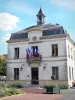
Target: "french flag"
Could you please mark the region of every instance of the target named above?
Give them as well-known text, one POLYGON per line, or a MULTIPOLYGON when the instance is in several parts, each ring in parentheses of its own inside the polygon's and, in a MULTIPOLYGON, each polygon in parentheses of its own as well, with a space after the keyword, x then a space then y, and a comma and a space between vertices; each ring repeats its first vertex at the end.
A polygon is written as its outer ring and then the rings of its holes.
POLYGON ((32 48, 28 48, 29 57, 32 57, 32 48))
POLYGON ((26 57, 28 60, 29 56, 28 49, 26 49, 26 57))
POLYGON ((38 54, 38 50, 39 52, 38 48, 35 48, 35 54, 38 54))

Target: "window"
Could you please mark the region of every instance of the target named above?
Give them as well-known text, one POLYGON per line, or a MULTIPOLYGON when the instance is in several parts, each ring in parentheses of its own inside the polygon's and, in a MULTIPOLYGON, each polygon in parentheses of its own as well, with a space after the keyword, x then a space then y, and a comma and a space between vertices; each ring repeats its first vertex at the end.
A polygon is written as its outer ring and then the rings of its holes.
POLYGON ((14 68, 14 80, 19 80, 19 68, 14 68))
POLYGON ((58 67, 52 67, 52 75, 55 75, 57 81, 59 78, 58 71, 58 67))
POLYGON ((71 67, 69 67, 69 79, 71 79, 71 67))
POLYGON ((75 59, 75 50, 74 52, 74 61, 75 59))
POLYGON ((52 44, 52 56, 58 56, 58 44, 52 44))
POLYGON ((71 49, 71 59, 72 57, 72 47, 71 49))
POLYGON ((19 48, 14 48, 15 54, 14 58, 17 58, 15 59, 19 58, 19 48))
POLYGON ((73 74, 73 67, 72 70, 72 79, 74 79, 73 74))
POLYGON ((70 49, 68 44, 68 57, 70 57, 70 49))
POLYGON ((36 56, 37 57, 36 53, 38 53, 38 46, 32 46, 32 50, 33 56, 36 56))

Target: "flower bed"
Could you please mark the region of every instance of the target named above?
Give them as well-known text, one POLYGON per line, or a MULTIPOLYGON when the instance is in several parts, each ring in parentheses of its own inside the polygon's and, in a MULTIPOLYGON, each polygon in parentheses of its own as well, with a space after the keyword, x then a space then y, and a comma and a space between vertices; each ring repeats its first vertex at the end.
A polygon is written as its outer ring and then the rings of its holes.
POLYGON ((2 83, 4 84, 0 84, 0 98, 5 96, 9 96, 19 94, 23 94, 24 92, 14 87, 12 87, 9 85, 2 83))

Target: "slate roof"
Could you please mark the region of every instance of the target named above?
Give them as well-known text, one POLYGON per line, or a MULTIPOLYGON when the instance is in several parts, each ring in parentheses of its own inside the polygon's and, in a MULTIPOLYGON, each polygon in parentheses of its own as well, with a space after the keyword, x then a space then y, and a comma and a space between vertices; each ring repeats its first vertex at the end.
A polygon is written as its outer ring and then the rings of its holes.
POLYGON ((10 39, 11 40, 13 40, 20 39, 20 40, 28 38, 28 31, 32 29, 34 30, 35 28, 40 30, 41 28, 42 32, 42 35, 45 36, 50 35, 48 36, 55 35, 66 35, 67 34, 66 31, 64 31, 63 27, 58 24, 46 24, 42 25, 39 26, 39 25, 32 26, 22 30, 15 33, 12 33, 10 39))

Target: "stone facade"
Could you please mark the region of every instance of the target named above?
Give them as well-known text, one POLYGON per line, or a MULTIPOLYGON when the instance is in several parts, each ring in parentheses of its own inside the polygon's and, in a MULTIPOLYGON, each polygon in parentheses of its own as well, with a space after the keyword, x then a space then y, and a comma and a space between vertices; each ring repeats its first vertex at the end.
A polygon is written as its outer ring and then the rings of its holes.
POLYGON ((28 80, 30 85, 31 83, 32 85, 32 76, 36 76, 39 78, 38 79, 38 84, 47 85, 45 84, 52 83, 51 75, 52 77, 52 67, 58 67, 58 71, 55 72, 58 73, 58 79, 54 80, 53 81, 60 84, 61 83, 67 84, 71 86, 72 86, 72 83, 75 79, 75 56, 74 52, 75 48, 73 40, 66 33, 64 34, 59 34, 43 36, 42 33, 45 27, 46 29, 51 27, 51 30, 55 28, 55 29, 59 28, 59 25, 51 25, 49 26, 45 24, 44 25, 33 27, 30 28, 25 30, 19 31, 20 32, 16 34, 19 35, 19 33, 23 32, 23 33, 27 32, 28 34, 28 38, 26 39, 11 39, 7 41, 8 45, 8 50, 7 67, 7 79, 10 80, 14 80, 15 75, 14 74, 14 68, 18 68, 19 70, 18 75, 18 80, 27 82, 28 80), (32 46, 37 46, 39 50, 39 55, 40 53, 42 57, 40 61, 36 61, 36 60, 28 62, 26 56, 26 49, 29 48, 34 47, 32 46), (58 46, 58 55, 56 56, 52 56, 52 44, 57 44, 58 46), (14 48, 19 48, 19 58, 17 59, 14 58, 15 54, 14 48), (37 75, 35 75, 32 71, 32 68, 37 68, 38 70, 37 75), (34 42, 33 37, 36 36, 36 40, 34 42), (70 57, 69 55, 70 53, 70 57), (33 73, 33 75, 31 74, 33 73))

